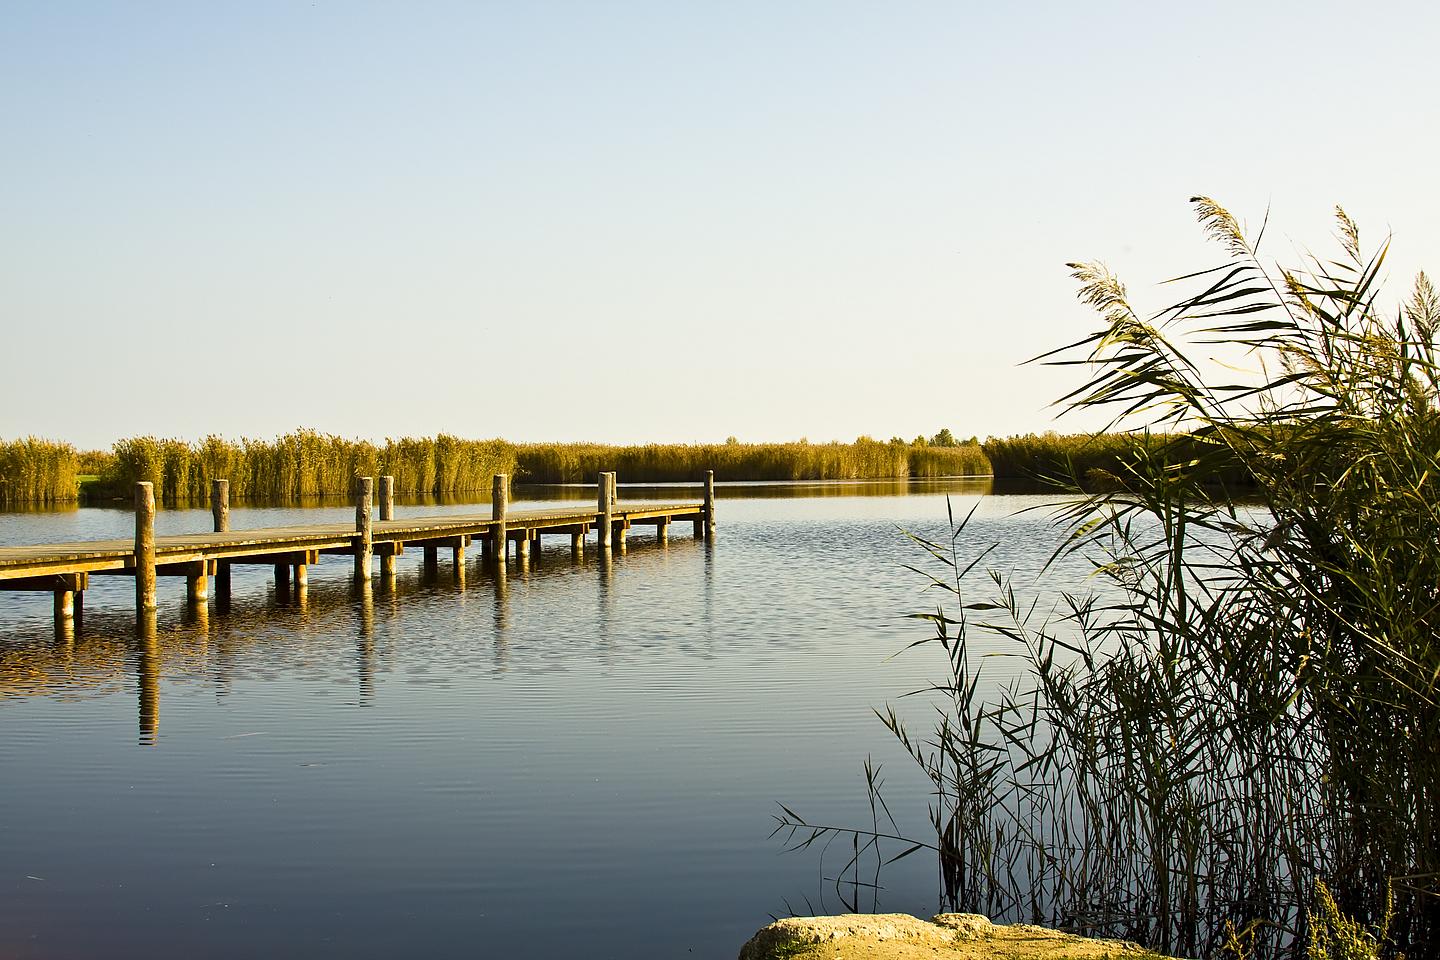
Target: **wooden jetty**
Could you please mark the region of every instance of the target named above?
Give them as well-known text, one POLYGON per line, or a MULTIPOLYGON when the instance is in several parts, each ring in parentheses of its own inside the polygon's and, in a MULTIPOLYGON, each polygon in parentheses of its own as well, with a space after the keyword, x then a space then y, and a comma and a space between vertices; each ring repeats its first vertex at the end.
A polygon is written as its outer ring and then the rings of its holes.
POLYGON ((516 558, 525 560, 544 535, 569 535, 572 553, 582 555, 586 537, 593 530, 602 553, 624 548, 628 531, 635 526, 654 526, 658 539, 667 539, 671 523, 691 520, 696 539, 712 536, 715 527, 713 470, 706 476, 703 502, 620 505, 614 471, 598 475, 596 507, 509 511, 510 476, 494 476, 491 514, 394 519, 393 477, 380 477, 379 519, 373 518, 374 484, 370 477, 357 479, 355 524, 333 523, 233 531, 229 529, 228 481, 215 480, 211 489, 213 532, 156 537, 153 484, 135 484, 135 539, 0 547, 0 590, 53 592, 56 628, 73 627, 92 575, 133 576, 137 621, 142 622, 156 610, 156 585, 158 577, 185 577, 189 604, 207 604, 213 577, 217 603, 229 603, 231 566, 246 564, 273 565, 278 587, 306 587, 307 568, 329 555, 352 556, 356 580, 371 580, 374 557, 380 557, 382 576, 394 576, 396 560, 407 546, 422 549, 427 570, 436 567, 439 550, 448 549, 457 568, 464 564, 466 547, 479 540, 483 560, 504 569, 513 543, 516 558))

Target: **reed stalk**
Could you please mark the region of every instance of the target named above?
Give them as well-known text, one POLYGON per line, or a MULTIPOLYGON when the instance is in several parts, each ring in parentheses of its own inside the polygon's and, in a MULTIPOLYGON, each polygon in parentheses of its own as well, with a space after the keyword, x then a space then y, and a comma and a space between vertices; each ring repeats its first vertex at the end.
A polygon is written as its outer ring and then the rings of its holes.
POLYGON ((844 836, 882 863, 881 841, 932 851, 938 864, 941 906, 1133 940, 1167 953, 1214 956, 1242 929, 1250 956, 1301 956, 1315 939, 1313 899, 1318 882, 1334 895, 1327 914, 1385 934, 1381 957, 1440 955, 1440 488, 1440 298, 1422 273, 1409 300, 1393 311, 1378 306, 1386 244, 1365 254, 1353 221, 1338 211, 1340 252, 1287 270, 1270 264, 1231 215, 1208 198, 1195 199, 1201 224, 1228 252, 1221 265, 1183 278, 1195 292, 1151 316, 1134 310, 1120 281, 1099 264, 1072 264, 1082 300, 1100 312, 1102 328, 1045 359, 1086 366, 1092 375, 1066 402, 1072 407, 1119 411, 1110 426, 1123 474, 1107 490, 1079 495, 1084 477, 1071 473, 1077 496, 1058 516, 1068 550, 1089 556, 1104 587, 1091 597, 1067 596, 1052 615, 996 571, 977 582, 984 551, 959 520, 947 542, 917 539, 934 565, 923 572, 944 597, 935 611, 916 615, 934 631, 915 645, 943 652, 946 673, 926 692, 940 712, 931 732, 918 736, 892 707, 880 716, 931 783, 930 836, 905 842, 875 829, 816 824, 783 807, 777 829, 796 847, 844 836), (1220 340, 1254 359, 1253 375, 1214 383, 1191 353, 1220 340), (983 636, 1022 664, 1016 680, 984 685, 974 644, 983 636))

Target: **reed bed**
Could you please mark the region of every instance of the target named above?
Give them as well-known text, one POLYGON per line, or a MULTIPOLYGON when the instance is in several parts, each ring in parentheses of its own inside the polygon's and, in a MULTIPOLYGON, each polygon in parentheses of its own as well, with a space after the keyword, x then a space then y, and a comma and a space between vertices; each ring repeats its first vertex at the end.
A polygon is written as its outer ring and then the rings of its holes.
POLYGON ((44 503, 74 500, 78 494, 79 461, 75 448, 68 444, 31 437, 10 441, 0 440, 0 504, 44 503))
POLYGON ((213 435, 196 444, 181 440, 144 437, 120 440, 101 467, 97 495, 125 496, 136 481, 153 482, 157 498, 169 504, 207 499, 212 479, 229 479, 232 498, 289 501, 307 497, 349 495, 358 476, 394 475, 398 494, 432 495, 489 493, 492 475, 515 471, 514 445, 498 440, 466 440, 446 435, 431 438, 388 440, 382 445, 302 429, 270 441, 246 439, 236 443, 213 435))
POLYGON ((992 469, 989 459, 979 444, 971 442, 950 446, 912 445, 908 452, 908 476, 923 478, 948 477, 975 477, 992 475, 992 469))
POLYGON ((949 448, 914 446, 899 440, 883 441, 862 437, 851 443, 789 443, 659 444, 620 446, 581 443, 521 445, 517 450, 519 475, 526 481, 542 483, 573 483, 590 481, 601 470, 616 470, 622 479, 643 482, 693 482, 713 468, 718 481, 780 481, 881 479, 989 474, 988 465, 976 444, 949 448))
MULTIPOLYGON (((1125 463, 1133 459, 1137 441, 1136 437, 1109 433, 1085 434, 1062 434, 1052 431, 1001 438, 989 437, 981 445, 996 477, 1067 483, 1092 475, 1096 471, 1112 474, 1123 472, 1125 463)), ((1147 448, 1157 449, 1174 439, 1169 435, 1151 435, 1138 441, 1147 448)))
POLYGON ((902 841, 868 762, 871 818, 861 829, 813 823, 785 807, 777 829, 797 847, 843 838, 852 889, 878 889, 870 868, 924 849, 936 856, 942 907, 1133 940, 1172 955, 1215 956, 1240 942, 1243 956, 1326 957, 1340 915, 1349 930, 1376 931, 1357 956, 1440 956, 1440 498, 1440 297, 1422 273, 1408 302, 1390 313, 1376 306, 1386 249, 1364 255, 1355 225, 1339 211, 1341 253, 1278 273, 1261 259, 1233 217, 1211 200, 1196 198, 1199 220, 1229 253, 1224 264, 1188 277, 1199 292, 1150 317, 1133 310, 1119 281, 1099 264, 1072 264, 1084 300, 1102 314, 1101 330, 1059 353, 1059 362, 1085 362, 1092 378, 1071 396, 1073 406, 1103 409, 1159 414, 1119 452, 1126 482, 1115 489, 1075 497, 1057 517, 1070 548, 1090 557, 1108 589, 1093 596, 1067 596, 1053 614, 1000 573, 976 567, 987 549, 957 520, 947 541, 922 541, 942 603, 917 617, 933 631, 914 645, 944 653, 945 672, 926 693, 939 713, 933 726, 917 735, 892 708, 881 717, 932 785, 927 836, 902 841), (1206 382, 1185 350, 1229 339, 1266 361, 1253 382, 1218 386, 1206 382), (980 679, 985 658, 970 654, 980 637, 1020 665, 1016 678, 998 687, 980 679), (1254 483, 1240 499, 1224 492, 1238 465, 1254 483))

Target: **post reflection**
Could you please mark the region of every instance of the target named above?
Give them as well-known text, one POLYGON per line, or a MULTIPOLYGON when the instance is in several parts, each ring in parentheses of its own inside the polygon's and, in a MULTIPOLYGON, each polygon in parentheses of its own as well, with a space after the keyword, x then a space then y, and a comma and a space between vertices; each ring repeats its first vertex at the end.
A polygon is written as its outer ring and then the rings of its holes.
POLYGON ((375 617, 373 588, 371 580, 355 580, 352 587, 358 606, 358 626, 356 646, 356 670, 359 704, 367 707, 373 702, 375 665, 374 622, 375 617))
POLYGON ((150 609, 136 618, 136 665, 138 693, 138 716, 139 732, 138 743, 143 746, 154 746, 158 739, 161 659, 156 612, 150 609))

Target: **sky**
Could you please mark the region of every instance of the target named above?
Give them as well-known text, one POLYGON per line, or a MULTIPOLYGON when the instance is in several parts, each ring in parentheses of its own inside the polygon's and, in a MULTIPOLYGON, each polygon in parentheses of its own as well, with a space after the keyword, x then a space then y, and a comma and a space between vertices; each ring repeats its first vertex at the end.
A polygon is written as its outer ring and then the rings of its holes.
POLYGON ((99 448, 127 435, 271 437, 301 426, 358 438, 447 433, 525 441, 679 442, 910 437, 947 427, 960 437, 1096 426, 1051 406, 1084 372, 1020 364, 1095 328, 1064 263, 1100 258, 1125 278, 1138 305, 1159 308, 1174 298, 1158 281, 1220 262, 1222 251, 1204 241, 1186 199, 1208 193, 1253 226, 1270 214, 1269 252, 1290 263, 1303 249, 1330 250, 1333 205, 1342 203, 1372 243, 1393 234, 1390 293, 1399 298, 1421 266, 1440 272, 1440 196, 1435 189, 1440 6, 1432 4, 1247 3, 693 2, 15 2, 0 22, 0 438, 36 435, 99 448))

